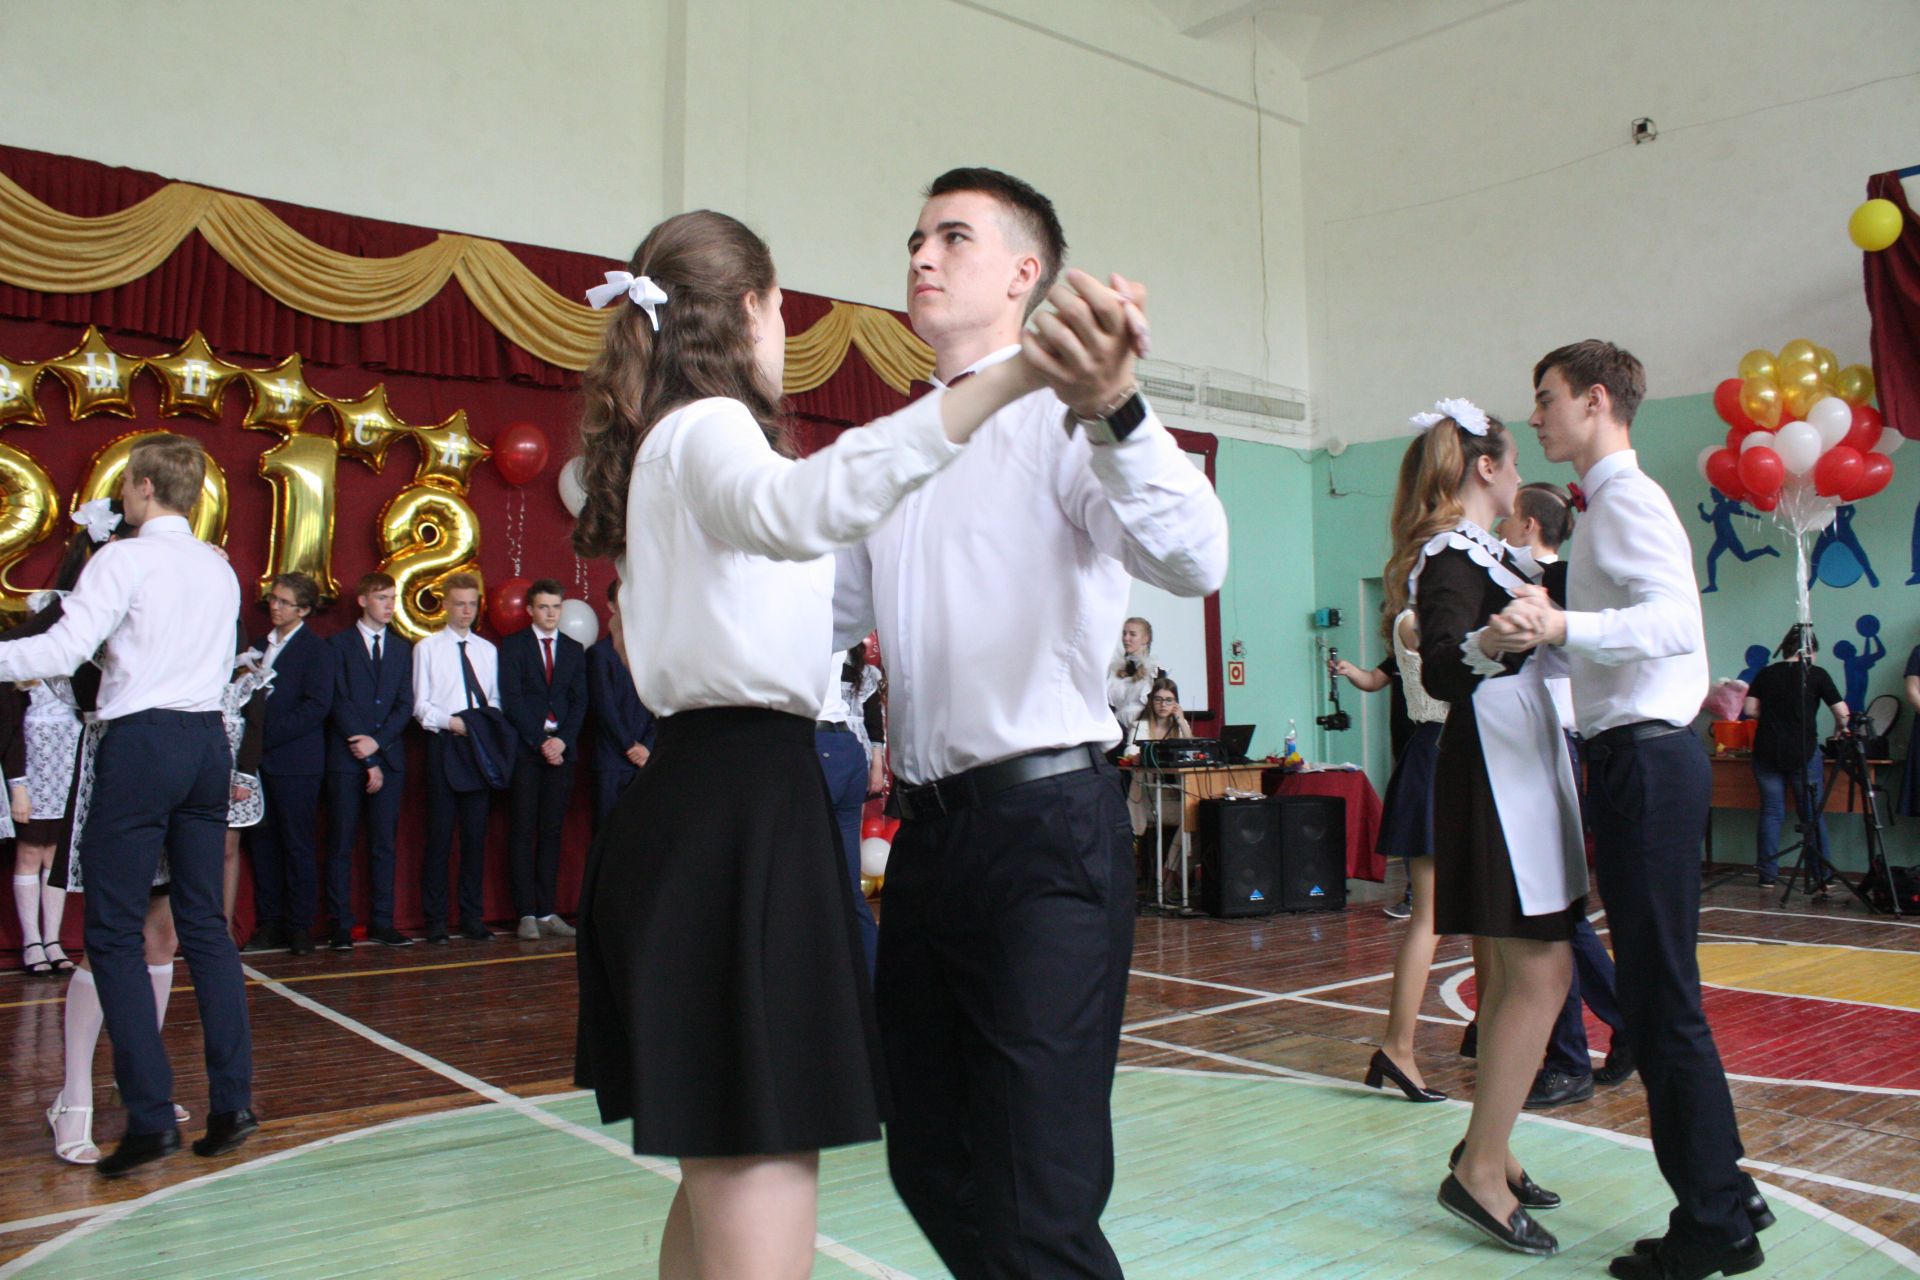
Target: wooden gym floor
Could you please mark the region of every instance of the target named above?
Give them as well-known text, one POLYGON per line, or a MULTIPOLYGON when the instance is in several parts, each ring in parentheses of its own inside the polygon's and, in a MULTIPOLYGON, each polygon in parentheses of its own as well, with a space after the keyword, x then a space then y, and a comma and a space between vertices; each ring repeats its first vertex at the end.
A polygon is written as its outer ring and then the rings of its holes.
MULTIPOLYGON (((569 944, 494 942, 249 957, 261 1134, 236 1155, 208 1162, 183 1153, 115 1184, 54 1160, 41 1112, 59 1086, 63 982, 0 977, 0 1277, 236 1277, 650 1275, 673 1169, 629 1154, 623 1125, 605 1129, 570 1081, 575 981, 569 944)), ((1568 1200, 1545 1219, 1564 1244, 1559 1258, 1532 1260, 1481 1245, 1432 1203, 1448 1149, 1465 1127, 1463 1102, 1420 1108, 1357 1087, 1383 1015, 1398 925, 1369 901, 1343 912, 1255 921, 1141 918, 1115 1107, 1120 1176, 1105 1223, 1131 1276, 1196 1277, 1594 1274, 1635 1235, 1660 1231, 1669 1202, 1646 1143, 1645 1109, 1635 1080, 1522 1122, 1515 1147, 1533 1174, 1568 1200)), ((1856 905, 1795 903, 1783 911, 1745 877, 1709 891, 1701 926, 1708 1009, 1729 1071, 1751 1171, 1767 1188, 1781 1222, 1764 1236, 1769 1275, 1868 1277, 1920 1271, 1920 924, 1867 915, 1856 905)), ((819 1276, 944 1276, 892 1193, 877 1146, 830 1153, 824 1161, 819 1276)), ((1474 1067, 1454 1053, 1472 993, 1464 941, 1442 941, 1418 1045, 1429 1083, 1465 1099, 1474 1067)), ((183 967, 165 1033, 196 1133, 206 1106, 198 1023, 183 967)), ((99 1143, 108 1150, 120 1131, 104 1042, 96 1064, 99 1143)))

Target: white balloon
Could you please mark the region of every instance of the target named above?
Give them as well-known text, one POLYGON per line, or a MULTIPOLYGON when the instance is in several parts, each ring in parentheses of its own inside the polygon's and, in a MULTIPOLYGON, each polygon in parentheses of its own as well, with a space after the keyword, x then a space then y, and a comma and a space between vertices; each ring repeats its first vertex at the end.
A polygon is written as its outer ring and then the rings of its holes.
POLYGON ((861 841, 861 873, 863 877, 875 878, 884 877, 889 858, 891 846, 890 842, 878 836, 870 836, 861 841))
POLYGON ((1806 415, 1806 422, 1818 432, 1821 442, 1822 451, 1840 443, 1850 430, 1852 411, 1847 402, 1837 397, 1829 396, 1815 403, 1806 415))
POLYGON ((1711 483, 1707 470, 1708 459, 1724 445, 1718 444, 1709 444, 1701 449, 1697 458, 1697 469, 1703 480, 1707 480, 1711 483))
POLYGON ((1740 450, 1742 454, 1756 447, 1774 447, 1775 433, 1766 431, 1754 431, 1747 434, 1741 441, 1740 450))
POLYGON ((557 481, 558 492, 562 502, 571 515, 578 517, 586 499, 586 494, 581 479, 582 459, 576 457, 569 460, 559 471, 557 481))
POLYGON ((1833 524, 1837 516, 1837 506, 1830 505, 1818 514, 1817 529, 1822 530, 1833 524))
POLYGON ((1821 434, 1807 421, 1785 423, 1776 431, 1774 447, 1789 475, 1804 475, 1816 465, 1822 453, 1821 434))
POLYGON ((1894 428, 1888 427, 1883 429, 1875 450, 1884 455, 1892 455, 1899 449, 1904 442, 1905 437, 1894 428))
POLYGON ((584 601, 576 599, 567 599, 562 602, 558 628, 560 632, 574 639, 584 647, 590 647, 597 640, 599 632, 599 621, 596 611, 584 601))

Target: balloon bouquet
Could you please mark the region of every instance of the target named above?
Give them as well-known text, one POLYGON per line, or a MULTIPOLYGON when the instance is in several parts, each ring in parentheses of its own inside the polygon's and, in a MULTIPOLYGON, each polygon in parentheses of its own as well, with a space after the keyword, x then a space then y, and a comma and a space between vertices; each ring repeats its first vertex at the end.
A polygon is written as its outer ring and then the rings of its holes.
MULTIPOLYGON (((550 451, 545 430, 533 423, 518 423, 505 428, 493 443, 493 463, 505 481, 516 488, 522 488, 546 469, 550 451)), ((488 604, 488 619, 497 635, 504 636, 523 629, 532 623, 527 608, 527 589, 533 584, 526 577, 515 577, 497 585, 488 604)), ((562 603, 558 629, 585 647, 593 646, 599 634, 599 618, 591 603, 568 597, 562 603)), ((571 472, 563 472, 561 490, 564 501, 571 472)), ((568 502, 569 513, 577 515, 579 508, 568 502)))
POLYGON ((1806 339, 1797 339, 1776 352, 1750 350, 1739 362, 1739 376, 1721 381, 1714 393, 1715 410, 1729 428, 1724 444, 1705 447, 1697 463, 1703 478, 1725 496, 1773 514, 1775 520, 1794 535, 1798 555, 1797 594, 1799 621, 1811 621, 1808 588, 1808 540, 1833 523, 1839 506, 1869 497, 1886 488, 1893 475, 1891 456, 1904 441, 1870 402, 1875 392, 1873 373, 1864 365, 1841 366, 1832 352, 1806 339))

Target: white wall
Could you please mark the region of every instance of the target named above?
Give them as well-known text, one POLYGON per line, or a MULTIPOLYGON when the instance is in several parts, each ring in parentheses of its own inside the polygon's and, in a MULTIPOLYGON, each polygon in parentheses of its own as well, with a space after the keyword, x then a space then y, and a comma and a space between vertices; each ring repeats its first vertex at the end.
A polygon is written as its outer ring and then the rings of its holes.
POLYGON ((1747 350, 1811 336, 1850 362, 1868 358, 1859 256, 1845 230, 1869 174, 1920 163, 1920 5, 1911 0, 1743 0, 1738 5, 1698 0, 1523 0, 1315 75, 1323 50, 1307 61, 1311 121, 1304 138, 1313 388, 1322 427, 1354 441, 1400 433, 1408 415, 1443 395, 1467 395, 1504 411, 1525 410, 1532 362, 1552 345, 1593 335, 1614 338, 1643 358, 1654 398, 1709 391, 1747 350), (1644 115, 1658 122, 1659 141, 1634 147, 1628 123, 1644 115))
POLYGON ((1255 164, 1254 62, 1245 30, 1202 42, 1183 37, 1149 0, 577 0, 320 0, 296 6, 232 1, 10 0, 0 7, 0 47, 14 51, 0 89, 0 140, 324 208, 622 257, 657 218, 703 204, 740 214, 770 239, 789 286, 882 305, 901 306, 905 240, 927 180, 952 164, 987 163, 1027 177, 1057 202, 1077 265, 1131 273, 1151 283, 1158 356, 1303 385, 1307 375, 1299 129, 1305 86, 1288 61, 1268 50, 1257 65, 1265 123, 1265 175, 1255 164), (1264 175, 1268 273, 1263 291, 1259 255, 1264 175))

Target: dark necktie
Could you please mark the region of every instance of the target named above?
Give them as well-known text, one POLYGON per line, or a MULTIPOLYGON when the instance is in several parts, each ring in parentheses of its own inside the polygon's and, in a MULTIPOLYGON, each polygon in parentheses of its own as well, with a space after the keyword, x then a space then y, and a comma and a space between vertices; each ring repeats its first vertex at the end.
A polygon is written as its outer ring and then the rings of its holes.
POLYGON ((466 639, 457 642, 460 653, 460 658, 467 697, 467 708, 471 709, 480 705, 480 684, 468 657, 466 639))
POLYGON ((372 662, 377 674, 382 660, 382 633, 376 633, 372 640, 372 662))

